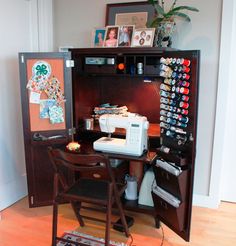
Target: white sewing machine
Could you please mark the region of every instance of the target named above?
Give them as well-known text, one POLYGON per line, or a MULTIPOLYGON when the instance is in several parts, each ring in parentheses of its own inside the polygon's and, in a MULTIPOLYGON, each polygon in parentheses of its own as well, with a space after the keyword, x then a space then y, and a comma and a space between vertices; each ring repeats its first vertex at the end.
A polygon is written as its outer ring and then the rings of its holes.
POLYGON ((93 149, 100 151, 120 154, 124 154, 137 156, 141 156, 144 150, 147 150, 148 146, 147 145, 147 131, 149 127, 149 123, 146 117, 142 116, 138 116, 134 114, 129 113, 128 116, 116 115, 111 115, 107 114, 100 116, 99 121, 101 131, 110 134, 114 132, 116 128, 126 128, 126 139, 106 137, 102 137, 93 143, 93 149))

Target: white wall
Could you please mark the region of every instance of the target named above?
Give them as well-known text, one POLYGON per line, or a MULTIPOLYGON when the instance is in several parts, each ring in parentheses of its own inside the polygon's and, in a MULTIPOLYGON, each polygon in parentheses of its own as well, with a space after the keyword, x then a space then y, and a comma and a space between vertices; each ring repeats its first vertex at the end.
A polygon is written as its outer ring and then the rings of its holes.
MULTIPOLYGON (((172 46, 181 49, 197 49, 201 50, 200 82, 199 89, 199 103, 198 126, 197 150, 195 176, 194 189, 194 194, 200 197, 205 196, 209 196, 212 157, 212 153, 216 103, 216 96, 218 81, 218 69, 220 38, 220 33, 222 5, 222 0, 211 0, 207 1, 203 0, 194 1, 196 0, 186 1, 183 0, 178 2, 181 5, 189 5, 197 7, 200 11, 199 13, 189 12, 192 22, 188 23, 182 21, 178 21, 177 29, 172 46)), ((55 50, 60 46, 71 45, 75 47, 89 47, 91 40, 91 30, 97 26, 104 26, 105 20, 105 5, 108 3, 116 3, 118 0, 109 1, 101 0, 97 1, 91 0, 54 0, 54 20, 55 50)), ((198 198, 194 201, 199 204, 198 198)), ((128 2, 126 0, 117 2, 128 2)))
POLYGON ((200 70, 199 93, 198 124, 196 165, 195 172, 194 193, 199 195, 208 196, 209 194, 212 163, 212 157, 214 134, 215 117, 217 96, 218 79, 219 59, 220 46, 221 24, 222 0, 211 0, 207 2, 203 0, 195 1, 181 1, 182 5, 188 4, 196 7, 201 11, 198 13, 191 13, 191 23, 179 23, 178 33, 176 41, 176 46, 180 49, 197 49, 201 50, 201 63, 200 70))
POLYGON ((106 3, 129 2, 135 2, 131 0, 74 0, 54 0, 54 47, 57 51, 59 46, 66 46, 66 45, 83 48, 84 47, 90 47, 92 30, 95 27, 103 27, 105 24, 106 3))
POLYGON ((0 121, 0 210, 1 210, 27 194, 25 168, 23 141, 20 94, 20 90, 18 64, 18 52, 26 50, 30 50, 31 45, 29 17, 30 9, 30 2, 23 0, 1 0, 0 17, 1 42, 0 51, 0 116, 1 114, 0 121))
POLYGON ((236 133, 235 128, 236 124, 235 103, 235 93, 236 89, 235 76, 235 62, 236 48, 235 44, 236 40, 236 2, 233 0, 225 0, 223 7, 223 17, 225 16, 222 28, 222 47, 220 61, 220 68, 219 81, 218 96, 217 111, 216 126, 224 129, 223 133, 225 133, 220 140, 221 132, 216 130, 215 146, 214 151, 216 158, 215 158, 221 165, 218 169, 218 173, 221 169, 222 178, 220 184, 220 199, 225 201, 236 202, 236 194, 235 190, 236 182, 235 175, 236 171, 235 158, 235 145, 236 133), (219 158, 219 152, 221 155, 219 158))

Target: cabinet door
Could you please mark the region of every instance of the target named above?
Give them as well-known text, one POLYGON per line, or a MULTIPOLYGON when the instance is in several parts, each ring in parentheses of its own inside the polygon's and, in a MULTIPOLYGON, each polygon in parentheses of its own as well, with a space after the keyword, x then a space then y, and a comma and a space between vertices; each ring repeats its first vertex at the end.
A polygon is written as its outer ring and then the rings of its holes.
POLYGON ((30 207, 48 205, 52 203, 53 182, 53 170, 47 152, 47 146, 59 146, 67 143, 70 139, 69 129, 72 129, 71 108, 71 67, 66 65, 70 63, 70 53, 19 53, 20 75, 22 111, 24 134, 25 155, 27 176, 29 201, 30 207))
POLYGON ((157 218, 168 226, 185 240, 189 242, 190 236, 190 232, 192 205, 193 182, 196 148, 197 116, 198 94, 199 60, 200 53, 196 50, 194 51, 175 51, 165 52, 161 61, 160 74, 163 79, 160 86, 161 103, 160 106, 160 124, 161 138, 160 136, 161 147, 156 151, 159 158, 154 169, 157 185, 152 194, 157 218))

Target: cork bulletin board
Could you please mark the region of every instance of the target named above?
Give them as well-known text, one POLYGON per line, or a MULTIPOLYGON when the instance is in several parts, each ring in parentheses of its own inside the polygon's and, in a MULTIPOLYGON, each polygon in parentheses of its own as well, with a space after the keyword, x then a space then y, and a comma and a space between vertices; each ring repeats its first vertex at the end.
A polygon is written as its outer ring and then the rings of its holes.
MULTIPOLYGON (((38 103, 31 103, 30 98, 32 91, 28 90, 29 109, 30 121, 30 130, 33 131, 39 131, 58 130, 62 130, 66 129, 65 114, 65 103, 64 101, 60 103, 60 105, 63 110, 63 122, 53 124, 49 119, 50 118, 40 118, 40 104, 38 103)), ((62 94, 64 94, 65 87, 64 74, 64 60, 59 58, 55 59, 28 59, 27 62, 27 78, 29 82, 32 79, 33 75, 33 68, 37 62, 43 61, 45 64, 49 64, 50 68, 50 76, 48 79, 54 78, 54 76, 60 85, 60 89, 62 94)), ((42 90, 40 96, 40 100, 47 99, 48 99, 48 96, 46 92, 42 90)))

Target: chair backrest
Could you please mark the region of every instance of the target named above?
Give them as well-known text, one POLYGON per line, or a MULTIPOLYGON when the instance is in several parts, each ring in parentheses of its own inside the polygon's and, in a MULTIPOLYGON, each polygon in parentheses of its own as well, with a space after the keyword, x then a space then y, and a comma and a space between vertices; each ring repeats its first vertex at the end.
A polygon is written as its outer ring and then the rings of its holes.
POLYGON ((69 185, 65 176, 65 169, 74 172, 78 172, 80 177, 86 176, 87 177, 93 179, 105 180, 111 182, 115 182, 112 170, 109 159, 105 156, 101 154, 83 154, 67 152, 59 149, 54 149, 50 146, 48 149, 49 156, 55 172, 59 175, 59 179, 64 188, 69 185))

